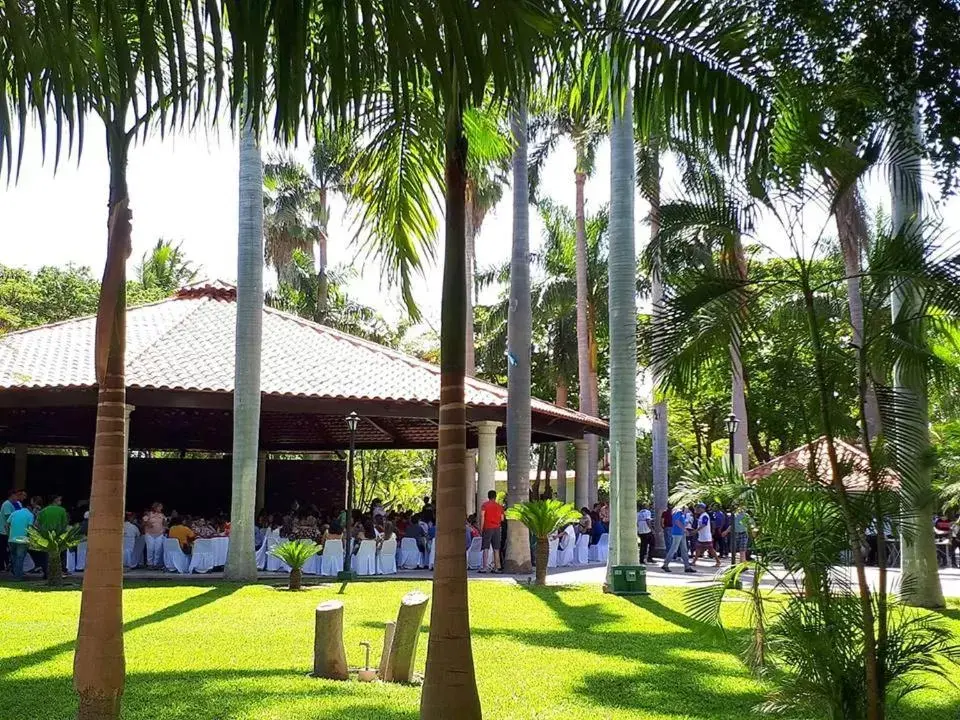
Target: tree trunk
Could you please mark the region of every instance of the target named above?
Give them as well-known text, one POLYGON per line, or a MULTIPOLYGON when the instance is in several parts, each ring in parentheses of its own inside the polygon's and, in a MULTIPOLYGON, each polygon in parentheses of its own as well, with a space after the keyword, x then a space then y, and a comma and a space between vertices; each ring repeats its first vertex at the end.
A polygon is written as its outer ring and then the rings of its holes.
POLYGON ((329 282, 327 274, 328 230, 329 208, 327 202, 327 189, 324 187, 319 189, 319 200, 322 211, 320 222, 320 230, 317 243, 318 259, 317 269, 318 277, 317 309, 318 321, 322 323, 326 321, 328 309, 328 302, 329 282))
POLYGON ((292 568, 289 574, 289 578, 288 589, 292 591, 299 591, 302 587, 302 570, 298 568, 292 568))
MULTIPOLYGON (((928 608, 943 608, 945 604, 939 577, 934 536, 929 530, 929 519, 934 515, 936 494, 932 491, 930 471, 927 460, 930 448, 929 437, 927 386, 926 377, 917 378, 917 371, 905 370, 897 363, 893 372, 893 383, 898 403, 904 404, 904 411, 898 413, 903 423, 910 423, 909 443, 896 441, 896 464, 901 473, 910 477, 911 492, 905 493, 903 513, 925 531, 903 532, 903 597, 908 604, 928 608)), ((922 209, 920 200, 922 191, 920 173, 921 159, 916 157, 916 174, 906 182, 896 174, 891 188, 893 229, 897 232, 919 232, 922 209)), ((919 293, 912 283, 904 281, 895 285, 891 297, 892 322, 916 316, 921 311, 919 293)), ((915 320, 908 325, 914 345, 921 348, 925 342, 923 324, 915 320)), ((913 134, 908 138, 911 143, 921 143, 919 111, 915 109, 913 125, 903 131, 913 134)), ((895 426, 892 430, 894 437, 898 431, 895 426)))
MULTIPOLYGON (((597 368, 597 352, 593 311, 590 300, 588 268, 588 253, 585 222, 585 204, 584 189, 586 178, 584 151, 578 145, 577 150, 575 216, 576 242, 575 249, 576 271, 576 312, 578 359, 579 403, 580 411, 595 417, 598 413, 597 368)), ((585 437, 590 449, 588 472, 588 502, 591 506, 596 500, 597 470, 597 436, 588 433, 585 437)))
MULTIPOLYGON (((477 230, 474 223, 474 184, 468 176, 466 183, 465 196, 465 221, 466 305, 465 321, 466 325, 465 360, 465 376, 474 378, 475 372, 474 292, 475 280, 475 237, 477 230)), ((467 511, 479 512, 479 507, 476 507, 477 449, 467 449, 465 457, 465 501, 467 511)))
POLYGON ((466 557, 464 551, 463 527, 465 512, 463 484, 466 441, 464 388, 466 279, 464 225, 467 146, 463 130, 462 107, 455 105, 448 109, 446 132, 445 184, 446 188, 445 237, 441 316, 441 392, 439 416, 438 473, 435 508, 437 517, 436 552, 428 652, 420 707, 423 720, 480 720, 481 714, 470 636, 466 557))
POLYGON ((73 684, 79 696, 78 720, 114 720, 119 717, 125 674, 122 608, 123 567, 123 518, 125 499, 125 348, 126 322, 125 265, 131 251, 131 219, 126 178, 129 141, 122 127, 107 126, 107 144, 110 173, 108 246, 97 317, 95 343, 95 370, 99 388, 93 456, 87 561, 83 579, 80 614, 75 653, 73 684))
POLYGON ((615 102, 610 144, 611 150, 611 190, 609 242, 610 428, 611 463, 610 484, 610 548, 607 571, 607 584, 612 586, 612 567, 616 565, 636 565, 639 561, 636 528, 637 496, 636 469, 636 381, 637 363, 636 254, 634 230, 635 161, 631 95, 628 91, 622 104, 615 102))
POLYGON ((419 591, 411 591, 402 598, 397 620, 395 624, 385 671, 382 680, 389 682, 411 683, 414 679, 414 672, 416 660, 416 652, 423 619, 428 601, 428 596, 419 591))
POLYGON ((231 520, 231 536, 224 578, 236 582, 256 582, 257 574, 254 541, 254 531, 261 395, 260 388, 263 298, 263 231, 262 166, 258 143, 249 120, 243 126, 240 134, 238 267, 233 432, 231 520))
MULTIPOLYGON (((527 154, 527 108, 523 104, 512 114, 511 123, 515 147, 513 162, 513 235, 510 277, 510 303, 508 315, 508 351, 512 359, 508 366, 507 448, 508 457, 508 486, 507 503, 511 508, 529 499, 529 484, 531 431, 531 356, 532 316, 530 282, 529 215, 529 196, 527 154)), ((518 520, 508 520, 504 571, 517 574, 529 573, 531 569, 529 534, 526 527, 518 520)))
POLYGON ((349 677, 343 639, 343 620, 344 606, 342 602, 337 600, 330 600, 318 605, 315 612, 314 664, 313 677, 337 680, 347 680, 349 677))
MULTIPOLYGON (((861 252, 866 246, 868 235, 857 185, 852 185, 838 200, 835 210, 835 216, 844 263, 846 279, 848 304, 854 345, 859 348, 864 342, 864 318, 860 279, 861 269, 861 252)), ((873 440, 881 430, 881 418, 876 393, 872 383, 868 382, 866 401, 866 435, 873 440)))
POLYGON ((539 586, 545 586, 546 582, 549 558, 549 537, 545 536, 537 539, 536 553, 535 584, 539 586))
MULTIPOLYGON (((665 400, 655 400, 660 377, 655 375, 653 381, 654 402, 652 408, 653 415, 651 427, 652 441, 652 474, 655 517, 659 517, 667 508, 669 487, 668 470, 668 406, 665 400)), ((662 311, 662 303, 664 291, 661 259, 655 254, 652 259, 651 280, 651 296, 654 327, 662 311)), ((657 162, 657 181, 650 184, 650 216, 651 238, 655 238, 660 230, 660 199, 659 162, 657 162)), ((662 533, 655 533, 656 548, 660 549, 663 543, 662 533)))
POLYGON ((57 552, 48 553, 47 586, 58 587, 63 584, 63 569, 61 561, 61 554, 57 552))
MULTIPOLYGON (((747 411, 745 381, 740 330, 746 327, 746 306, 741 308, 741 323, 732 333, 729 350, 731 361, 731 404, 732 412, 740 421, 734 436, 734 455, 740 459, 740 469, 745 472, 749 466, 748 443, 748 435, 749 421, 747 411)), ((734 259, 739 277, 744 282, 747 278, 747 266, 741 239, 738 235, 734 240, 734 259)))
MULTIPOLYGON (((557 474, 556 478, 556 491, 553 496, 565 502, 566 498, 567 442, 557 442, 555 445, 555 465, 557 474)), ((568 390, 566 380, 557 383, 556 398, 556 404, 560 407, 567 407, 568 397, 568 390)), ((548 476, 548 486, 549 484, 549 474, 548 476)))

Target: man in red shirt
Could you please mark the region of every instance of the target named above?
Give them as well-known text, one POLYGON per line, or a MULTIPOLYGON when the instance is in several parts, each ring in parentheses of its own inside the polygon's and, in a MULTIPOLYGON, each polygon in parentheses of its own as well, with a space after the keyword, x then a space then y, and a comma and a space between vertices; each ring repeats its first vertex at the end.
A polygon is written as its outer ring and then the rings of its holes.
POLYGON ((497 492, 491 489, 488 493, 488 501, 481 506, 480 515, 480 525, 482 537, 482 561, 480 570, 481 574, 490 570, 494 572, 501 572, 500 561, 501 534, 501 527, 504 517, 504 509, 496 500, 497 492), (488 562, 488 552, 492 549, 493 559, 492 564, 488 562))

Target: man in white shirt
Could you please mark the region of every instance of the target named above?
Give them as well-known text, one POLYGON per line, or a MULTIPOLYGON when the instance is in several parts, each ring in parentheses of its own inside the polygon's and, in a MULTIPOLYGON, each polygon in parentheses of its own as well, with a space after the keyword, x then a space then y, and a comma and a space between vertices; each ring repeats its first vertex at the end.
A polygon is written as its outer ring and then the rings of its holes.
POLYGON ((695 554, 691 564, 695 565, 698 559, 706 552, 714 559, 717 567, 721 565, 720 559, 713 545, 713 535, 711 529, 711 521, 705 505, 702 503, 697 506, 697 534, 695 554))
POLYGON ((141 535, 141 531, 135 522, 135 514, 131 512, 127 512, 123 528, 124 539, 131 538, 135 540, 137 538, 141 535))
POLYGON ((640 549, 639 558, 641 563, 654 563, 653 554, 654 538, 652 524, 652 514, 645 502, 638 503, 637 522, 637 533, 640 539, 640 549))

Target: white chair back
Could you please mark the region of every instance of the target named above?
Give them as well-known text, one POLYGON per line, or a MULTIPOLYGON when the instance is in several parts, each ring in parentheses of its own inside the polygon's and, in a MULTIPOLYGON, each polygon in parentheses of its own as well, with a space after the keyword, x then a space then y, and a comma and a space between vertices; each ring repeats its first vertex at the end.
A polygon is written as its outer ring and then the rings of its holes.
POLYGON ((217 565, 216 549, 212 540, 208 539, 196 539, 193 545, 189 568, 191 573, 195 572, 204 573, 208 572, 217 565))
POLYGON ((427 565, 429 569, 433 570, 435 565, 436 549, 436 539, 430 541, 428 556, 428 561, 427 565))
POLYGON ((163 552, 165 567, 169 571, 187 575, 190 571, 190 558, 182 551, 179 541, 175 538, 168 538, 164 541, 163 552))
POLYGON ((363 540, 360 544, 357 553, 352 560, 352 566, 358 575, 365 576, 374 575, 377 573, 376 552, 376 540, 371 539, 369 540, 363 540))
POLYGON ((335 576, 343 570, 344 554, 344 544, 342 539, 328 539, 324 545, 321 561, 321 565, 320 574, 324 576, 335 576))
POLYGON ((422 555, 417 544, 417 541, 413 538, 403 538, 400 550, 400 569, 417 569, 421 567, 422 563, 422 555))
POLYGON ((289 572, 290 568, 281 560, 270 553, 270 550, 288 541, 278 536, 270 536, 267 541, 266 556, 266 570, 270 572, 289 572))
POLYGON ((23 571, 25 573, 29 573, 34 570, 36 566, 31 555, 28 553, 24 556, 23 571))
POLYGON ((78 544, 76 551, 76 555, 75 570, 80 571, 84 570, 87 552, 87 541, 85 540, 78 544))
POLYGON ((580 565, 585 565, 589 563, 589 546, 590 536, 584 533, 579 536, 575 545, 573 563, 580 565))
POLYGON ((482 554, 482 537, 473 537, 470 546, 467 552, 467 565, 469 570, 476 570, 480 569, 483 561, 482 554))
POLYGON ((397 574, 397 561, 396 557, 397 551, 397 542, 395 537, 383 542, 377 557, 377 573, 383 575, 397 574))
POLYGON ((558 542, 558 554, 557 567, 565 567, 574 563, 574 556, 575 542, 565 539, 561 537, 558 542))
POLYGON ((607 563, 609 552, 609 533, 603 533, 600 537, 596 546, 597 550, 597 561, 603 563, 607 563))
POLYGON ((267 554, 268 544, 270 540, 270 536, 265 536, 260 546, 256 551, 256 563, 258 570, 265 570, 267 562, 267 554))
POLYGON ((322 567, 322 559, 320 553, 318 552, 313 555, 306 561, 301 570, 303 574, 316 575, 320 575, 322 567))
POLYGON ((549 543, 548 568, 555 568, 558 564, 558 550, 559 540, 556 538, 550 538, 549 543))

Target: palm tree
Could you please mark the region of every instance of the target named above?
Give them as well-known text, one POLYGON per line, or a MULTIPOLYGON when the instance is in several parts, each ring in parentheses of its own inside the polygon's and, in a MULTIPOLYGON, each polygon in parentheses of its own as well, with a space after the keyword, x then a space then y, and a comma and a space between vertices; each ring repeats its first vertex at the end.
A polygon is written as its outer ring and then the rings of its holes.
POLYGON ((280 155, 263 164, 263 177, 264 231, 264 257, 268 266, 276 268, 279 283, 292 284, 295 272, 293 257, 295 252, 307 252, 311 259, 311 265, 315 264, 315 242, 320 233, 316 220, 321 213, 319 193, 315 180, 307 170, 292 157, 280 155))
MULTIPOLYGON (((507 345, 508 367, 507 448, 508 458, 508 481, 507 504, 512 507, 529 499, 530 448, 531 440, 531 369, 532 315, 530 283, 529 208, 529 190, 527 174, 527 109, 522 103, 510 118, 515 146, 513 165, 513 239, 510 272, 510 298, 507 345)), ((524 573, 530 571, 530 556, 529 535, 520 522, 508 522, 506 554, 504 568, 509 573, 524 573)))
POLYGON ((66 551, 77 546, 83 539, 79 524, 62 530, 50 529, 45 531, 35 527, 28 528, 28 536, 30 549, 48 554, 47 585, 56 587, 63 584, 63 567, 61 559, 66 551))
POLYGON ((150 251, 143 254, 140 265, 136 269, 137 275, 141 285, 148 290, 156 289, 168 295, 172 294, 183 285, 192 282, 199 272, 185 256, 182 250, 182 242, 174 245, 172 241, 160 238, 150 251))
POLYGON ((562 528, 579 520, 581 514, 574 505, 551 499, 524 502, 511 507, 506 511, 507 520, 520 522, 536 539, 536 563, 535 584, 543 587, 546 583, 550 536, 556 533, 562 528))
POLYGON ((231 581, 252 582, 258 577, 254 545, 254 526, 261 398, 260 383, 263 301, 263 234, 262 165, 259 147, 252 124, 248 120, 241 128, 239 148, 239 211, 237 309, 235 353, 231 513, 231 539, 224 576, 231 581))
POLYGON ((309 559, 320 551, 320 546, 312 540, 298 539, 285 542, 271 549, 269 553, 290 567, 288 589, 292 591, 300 591, 302 583, 302 569, 309 559))

